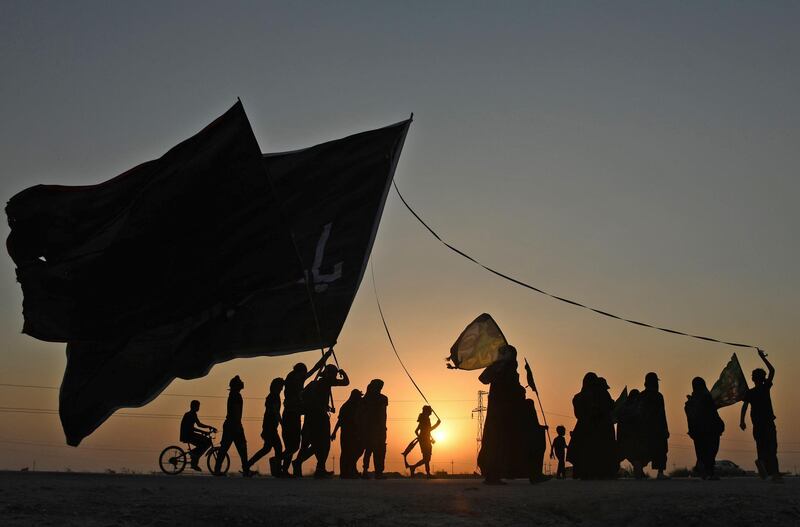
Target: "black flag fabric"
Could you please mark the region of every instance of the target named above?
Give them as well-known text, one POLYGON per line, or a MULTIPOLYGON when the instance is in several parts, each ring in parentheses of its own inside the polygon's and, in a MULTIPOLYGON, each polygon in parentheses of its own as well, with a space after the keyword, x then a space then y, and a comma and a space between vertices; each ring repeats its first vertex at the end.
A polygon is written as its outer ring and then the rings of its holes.
POLYGON ((13 197, 7 209, 12 230, 8 243, 25 296, 25 333, 47 340, 67 341, 67 366, 60 394, 60 414, 68 444, 76 445, 119 408, 141 406, 154 398, 175 378, 191 379, 205 375, 214 364, 239 357, 285 354, 335 345, 364 272, 410 120, 295 152, 262 155, 240 102, 235 106, 200 133, 169 151, 163 158, 142 165, 107 182, 91 187, 36 186, 13 197))

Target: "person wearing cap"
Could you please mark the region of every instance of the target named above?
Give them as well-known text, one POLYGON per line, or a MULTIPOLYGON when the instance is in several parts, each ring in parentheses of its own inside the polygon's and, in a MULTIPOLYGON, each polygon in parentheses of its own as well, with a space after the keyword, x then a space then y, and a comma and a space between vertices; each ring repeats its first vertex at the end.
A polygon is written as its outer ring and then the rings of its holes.
POLYGON ((669 432, 667 423, 663 396, 659 391, 659 378, 655 372, 649 372, 645 377, 645 388, 640 395, 640 401, 644 436, 647 458, 651 464, 651 468, 657 471, 657 479, 670 479, 664 474, 667 464, 668 442, 669 432))
POLYGON ((328 406, 333 386, 348 386, 350 382, 346 372, 329 363, 322 371, 316 380, 312 381, 302 392, 302 397, 305 417, 302 430, 302 443, 296 458, 293 462, 293 473, 296 478, 302 476, 302 463, 313 455, 316 459, 317 463, 314 477, 319 479, 332 477, 333 473, 326 470, 326 464, 330 449, 331 439, 331 434, 329 413, 332 409, 328 406))
POLYGON ((357 462, 364 449, 363 442, 360 436, 358 421, 359 411, 362 400, 362 392, 357 389, 353 389, 347 401, 340 407, 336 424, 331 436, 331 440, 335 440, 337 431, 341 430, 340 441, 340 479, 354 479, 358 478, 357 462))
POLYGON ((361 404, 361 423, 363 432, 362 437, 365 449, 363 459, 363 471, 361 476, 365 479, 369 477, 368 472, 371 458, 374 460, 375 479, 385 479, 383 473, 385 464, 386 446, 386 431, 388 398, 381 391, 385 383, 379 379, 373 379, 368 385, 361 404))
POLYGON ((234 444, 239 455, 242 467, 242 471, 245 477, 249 477, 251 474, 248 463, 247 446, 245 435, 242 424, 243 400, 240 392, 244 388, 244 384, 238 375, 229 380, 229 395, 227 401, 227 411, 225 420, 223 424, 223 433, 218 452, 214 472, 214 476, 224 476, 225 474, 221 472, 221 465, 231 445, 234 444))

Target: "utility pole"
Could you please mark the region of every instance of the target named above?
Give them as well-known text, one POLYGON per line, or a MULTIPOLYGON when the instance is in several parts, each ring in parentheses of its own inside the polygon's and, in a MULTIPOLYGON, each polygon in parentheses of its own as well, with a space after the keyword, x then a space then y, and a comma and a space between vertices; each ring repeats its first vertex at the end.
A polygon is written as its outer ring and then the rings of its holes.
POLYGON ((454 462, 451 458, 451 473, 450 471, 451 477, 454 473, 454 462))
POLYGON ((476 441, 476 464, 477 462, 477 458, 479 454, 481 446, 483 434, 484 414, 487 409, 484 403, 484 396, 488 395, 488 391, 478 390, 478 406, 472 410, 472 418, 474 419, 476 413, 478 416, 478 421, 476 441))

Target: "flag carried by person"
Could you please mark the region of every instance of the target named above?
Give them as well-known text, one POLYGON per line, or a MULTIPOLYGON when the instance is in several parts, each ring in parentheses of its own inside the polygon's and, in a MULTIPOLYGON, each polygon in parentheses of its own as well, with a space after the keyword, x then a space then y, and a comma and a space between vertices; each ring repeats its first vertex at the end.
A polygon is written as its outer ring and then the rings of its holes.
POLYGON ((464 329, 450 349, 450 355, 447 359, 447 367, 452 369, 473 370, 487 367, 496 362, 499 357, 501 349, 508 344, 505 337, 497 324, 489 314, 484 313, 479 316, 464 329))
POLYGON ((67 365, 60 391, 59 412, 68 444, 77 445, 119 408, 146 405, 176 378, 191 379, 205 375, 214 364, 240 357, 279 355, 334 346, 363 276, 410 120, 297 151, 263 155, 240 101, 204 129, 162 155, 107 181, 89 186, 36 185, 12 197, 6 208, 11 230, 7 243, 23 293, 24 333, 42 340, 67 343, 67 365))
POLYGON ((712 387, 711 392, 713 400, 718 408, 731 405, 742 400, 747 392, 748 388, 745 376, 735 353, 722 371, 719 378, 712 387))

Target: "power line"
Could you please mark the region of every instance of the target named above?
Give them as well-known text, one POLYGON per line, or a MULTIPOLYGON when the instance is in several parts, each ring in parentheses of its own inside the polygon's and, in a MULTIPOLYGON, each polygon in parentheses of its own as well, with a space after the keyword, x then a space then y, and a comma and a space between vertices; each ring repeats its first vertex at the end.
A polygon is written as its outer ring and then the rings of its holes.
MULTIPOLYGON (((167 393, 163 393, 159 396, 190 398, 202 398, 227 399, 227 395, 193 394, 167 393)), ((53 386, 34 385, 5 383, 0 383, 0 387, 37 389, 58 390, 61 388, 53 386)), ((440 403, 456 403, 465 402, 472 403, 472 399, 432 399, 429 401, 440 403)), ((391 399, 392 404, 403 403, 417 403, 428 402, 423 399, 391 399)), ((244 397, 242 399, 263 401, 265 397, 244 397)), ((336 399, 335 402, 339 403, 347 401, 346 399, 336 399)))

